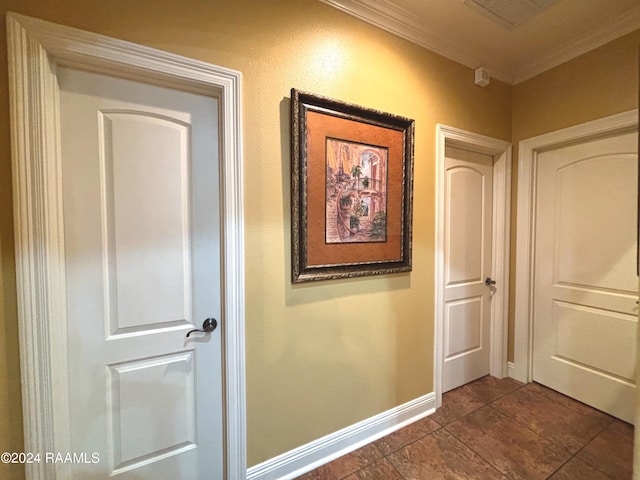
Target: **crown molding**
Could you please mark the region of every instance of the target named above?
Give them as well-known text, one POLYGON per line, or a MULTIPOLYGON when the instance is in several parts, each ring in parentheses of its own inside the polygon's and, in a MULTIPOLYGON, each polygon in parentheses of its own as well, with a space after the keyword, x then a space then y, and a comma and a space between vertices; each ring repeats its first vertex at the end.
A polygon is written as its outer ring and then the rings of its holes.
POLYGON ((543 57, 536 61, 530 63, 525 67, 518 70, 513 83, 518 84, 535 76, 562 64, 636 30, 640 29, 640 8, 636 8, 631 14, 626 13, 604 25, 589 31, 581 38, 555 51, 549 55, 543 57))
POLYGON ((437 25, 428 23, 414 14, 394 4, 388 0, 320 0, 320 1, 368 23, 452 60, 474 69, 481 66, 489 70, 493 78, 512 84, 516 76, 516 72, 503 64, 495 61, 494 57, 488 52, 446 39, 446 33, 441 31, 437 25))
POLYGON ((492 77, 512 85, 522 82, 635 30, 640 28, 640 7, 588 32, 576 41, 564 46, 550 54, 529 62, 522 68, 499 61, 489 51, 452 41, 435 23, 430 23, 407 10, 394 4, 391 0, 320 0, 320 1, 359 19, 468 67, 474 69, 481 66, 488 69, 492 77))

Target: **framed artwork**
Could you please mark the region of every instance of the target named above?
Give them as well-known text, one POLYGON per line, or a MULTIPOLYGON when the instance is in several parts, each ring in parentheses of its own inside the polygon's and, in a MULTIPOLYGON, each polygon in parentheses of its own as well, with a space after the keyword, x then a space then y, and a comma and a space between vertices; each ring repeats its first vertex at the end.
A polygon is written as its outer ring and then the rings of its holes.
POLYGON ((291 94, 292 160, 292 281, 296 283, 319 280, 407 272, 411 270, 413 157, 414 145, 414 120, 292 89, 291 94))

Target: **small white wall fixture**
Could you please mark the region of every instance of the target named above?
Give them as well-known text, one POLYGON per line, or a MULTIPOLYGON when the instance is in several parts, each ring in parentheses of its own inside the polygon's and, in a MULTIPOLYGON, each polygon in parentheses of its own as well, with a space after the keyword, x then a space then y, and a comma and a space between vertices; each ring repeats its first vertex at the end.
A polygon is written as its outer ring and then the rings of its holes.
POLYGON ((538 166, 538 154, 543 151, 571 143, 590 140, 598 137, 620 133, 638 128, 638 110, 636 109, 549 133, 523 140, 519 143, 518 166, 517 219, 515 307, 514 350, 514 363, 510 376, 522 382, 531 382, 533 377, 532 367, 533 363, 533 303, 535 239, 537 174, 538 166))
MULTIPOLYGON (((241 73, 136 44, 61 26, 8 12, 7 16, 11 131, 19 333, 25 445, 26 452, 68 452, 70 443, 69 420, 66 343, 66 296, 61 171, 59 94, 56 71, 58 65, 109 74, 217 98, 221 107, 221 170, 223 253, 223 340, 224 344, 225 440, 226 479, 246 479, 245 357, 244 350, 244 243, 241 114, 241 73)), ((66 479, 66 471, 59 464, 42 462, 26 465, 27 479, 66 479)))
POLYGON ((476 152, 488 154, 494 156, 493 189, 492 276, 502 288, 497 288, 491 304, 490 374, 498 378, 507 377, 507 330, 509 299, 510 218, 511 210, 511 166, 512 148, 509 142, 469 132, 449 126, 438 124, 436 128, 436 178, 436 210, 435 333, 435 367, 434 376, 435 382, 436 404, 438 408, 442 405, 444 350, 444 237, 445 201, 444 194, 445 170, 445 146, 459 147, 476 152))

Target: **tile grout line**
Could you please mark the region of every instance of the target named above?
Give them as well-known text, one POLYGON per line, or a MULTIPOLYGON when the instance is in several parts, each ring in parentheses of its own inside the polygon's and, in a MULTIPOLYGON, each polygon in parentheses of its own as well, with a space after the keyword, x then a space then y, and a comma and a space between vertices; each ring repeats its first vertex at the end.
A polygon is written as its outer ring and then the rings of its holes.
MULTIPOLYGON (((507 474, 498 469, 495 465, 488 460, 482 455, 452 432, 445 427, 443 427, 447 432, 449 434, 468 449, 475 455, 480 458, 490 467, 495 470, 498 474, 503 476, 507 476, 507 474)), ((489 405, 484 405, 487 406, 489 405)))
MULTIPOLYGON (((431 421, 438 427, 433 430, 416 438, 385 454, 383 450, 377 443, 384 438, 371 442, 376 451, 381 454, 381 458, 367 463, 360 468, 341 477, 340 480, 344 480, 349 477, 355 476, 376 464, 387 462, 398 475, 400 479, 407 480, 403 473, 399 470, 390 457, 394 455, 413 444, 426 438, 440 431, 444 431, 499 475, 508 476, 508 473, 503 473, 500 469, 447 428, 453 424, 486 407, 490 409, 508 421, 530 432, 540 438, 569 453, 569 457, 545 477, 547 480, 554 476, 573 460, 578 461, 594 469, 608 478, 613 479, 609 474, 590 462, 577 456, 598 437, 611 427, 616 420, 612 418, 577 449, 575 453, 571 453, 566 445, 555 440, 542 433, 536 431, 528 425, 503 412, 494 406, 496 402, 517 392, 530 384, 519 384, 515 382, 510 382, 515 388, 505 393, 500 392, 488 402, 479 397, 479 393, 474 394, 472 389, 465 389, 465 393, 474 401, 482 405, 450 421, 441 423, 431 417, 431 421)), ((569 406, 563 406, 579 414, 587 420, 589 415, 573 409, 569 406)), ((484 392, 495 393, 490 386, 486 386, 484 392)), ((467 384, 457 388, 464 388, 467 384)), ((480 387, 479 392, 484 391, 480 387)))
POLYGON ((494 469, 498 474, 504 476, 502 477, 507 477, 508 475, 497 467, 495 465, 485 458, 473 448, 461 439, 456 436, 453 432, 447 430, 447 433, 450 435, 471 451, 475 455, 479 458, 490 467, 494 469))
POLYGON ((607 429, 615 422, 614 418, 608 425, 587 442, 584 446, 580 448, 572 458, 576 458, 584 463, 588 465, 612 480, 616 480, 607 473, 602 470, 598 465, 594 465, 590 462, 586 460, 581 458, 577 458, 578 454, 582 451, 590 444, 607 429))
MULTIPOLYGON (((500 394, 499 395, 488 402, 486 402, 482 399, 478 397, 473 395, 473 393, 469 392, 471 396, 474 396, 476 400, 480 402, 485 403, 485 406, 488 405, 517 391, 524 387, 526 384, 519 385, 515 384, 518 387, 508 392, 500 394)), ((467 384, 460 387, 458 388, 463 388, 467 385, 471 384, 467 384)))
MULTIPOLYGON (((601 434, 614 423, 615 419, 613 419, 602 428, 581 446, 575 453, 571 453, 566 446, 560 444, 556 441, 534 430, 525 424, 493 407, 492 404, 496 402, 500 399, 509 395, 524 387, 524 386, 528 384, 524 384, 512 392, 495 399, 486 405, 512 422, 523 427, 544 439, 565 450, 570 453, 570 457, 545 478, 549 479, 575 458, 590 466, 609 478, 612 478, 608 474, 596 466, 577 457, 577 455, 597 437, 601 434)), ((579 414, 583 417, 587 417, 587 415, 570 408, 571 407, 564 407, 579 414)))
MULTIPOLYGON (((404 479, 404 476, 397 469, 394 464, 387 459, 388 455, 383 452, 382 450, 376 443, 386 437, 382 437, 382 438, 377 440, 373 442, 375 446, 382 455, 382 460, 387 461, 392 467, 400 476, 400 478, 404 479)), ((390 452, 390 454, 392 453, 394 452, 390 452)))
POLYGON ((444 428, 444 427, 434 420, 431 420, 435 423, 440 427, 420 437, 405 444, 386 454, 379 449, 385 459, 389 456, 395 453, 396 453, 404 448, 417 442, 444 428))
MULTIPOLYGON (((518 385, 516 386, 518 387, 493 399, 488 402, 474 394, 467 389, 467 393, 476 400, 483 405, 466 413, 460 417, 441 426, 440 430, 444 430, 455 439, 463 445, 486 464, 500 475, 505 476, 507 475, 500 470, 469 445, 459 438, 447 428, 450 425, 461 420, 475 412, 490 406, 490 404, 519 390, 526 384, 518 385)), ((457 388, 464 388, 467 384, 457 388)))
POLYGON ((486 402, 470 393, 470 395, 480 402, 484 404, 483 406, 471 411, 442 427, 449 434, 475 455, 484 461, 486 464, 500 475, 507 476, 507 474, 503 472, 487 459, 473 448, 448 429, 447 426, 459 421, 475 412, 476 412, 486 407, 490 407, 490 404, 519 390, 525 385, 523 384, 517 388, 488 402, 486 402))
MULTIPOLYGON (((533 433, 537 436, 563 448, 562 446, 524 425, 512 419, 492 406, 492 404, 500 399, 512 394, 524 387, 527 384, 523 384, 517 388, 503 395, 497 397, 487 403, 476 397, 474 398, 485 405, 473 410, 442 427, 444 428, 448 433, 463 445, 480 458, 488 465, 500 474, 507 477, 507 473, 501 471, 491 462, 448 429, 447 426, 459 421, 472 414, 486 407, 490 408, 498 414, 504 417, 505 419, 525 428, 533 433)), ((570 456, 560 467, 549 474, 546 478, 547 480, 553 475, 569 461, 574 457, 570 456)))
MULTIPOLYGON (((526 429, 542 439, 546 440, 569 453, 569 458, 545 478, 549 479, 569 462, 592 441, 609 427, 614 422, 612 420, 582 446, 577 452, 572 454, 565 446, 560 444, 554 440, 536 431, 504 413, 492 406, 493 403, 516 392, 528 384, 522 384, 510 391, 499 395, 487 402, 467 389, 467 393, 475 400, 484 405, 468 412, 458 418, 443 425, 435 420, 432 420, 441 427, 400 447, 386 455, 382 452, 385 459, 397 470, 395 466, 387 457, 418 441, 423 439, 440 430, 444 430, 473 453, 475 455, 480 458, 489 466, 500 475, 507 475, 487 459, 457 436, 446 427, 461 420, 470 415, 486 407, 490 408, 498 414, 517 425, 526 429)), ((585 462, 606 476, 610 478, 605 472, 587 462, 585 462)), ((465 385, 457 388, 463 388, 467 385, 465 385)), ((398 471, 403 478, 405 477, 398 471)), ((577 412, 584 416, 581 412, 577 412)))
MULTIPOLYGON (((398 469, 395 464, 388 459, 386 455, 384 458, 391 466, 397 472, 401 479, 407 480, 411 480, 409 479, 407 479, 398 469)), ((434 432, 431 432, 427 435, 429 435, 434 432)), ((421 437, 423 438, 427 437, 425 436, 426 437, 421 437)))
MULTIPOLYGON (((575 454, 572 454, 570 450, 564 445, 559 443, 555 440, 548 437, 536 431, 527 425, 510 416, 496 408, 491 405, 500 399, 496 399, 496 400, 487 405, 488 406, 498 413, 502 415, 509 420, 521 426, 559 447, 564 449, 571 454, 571 458, 581 451, 598 436, 606 430, 610 425, 614 423, 615 419, 613 419, 608 423, 594 435, 589 439, 577 450, 575 454)), ((583 414, 572 409, 568 407, 564 407, 575 412, 579 414, 583 417, 587 417, 587 415, 583 414)))
MULTIPOLYGON (((430 436, 439 431, 444 430, 455 439, 463 445, 470 451, 475 455, 483 460, 486 464, 500 475, 505 475, 492 464, 488 461, 472 448, 464 442, 457 437, 451 432, 446 428, 446 425, 441 425, 434 420, 436 424, 440 425, 440 428, 436 429, 421 437, 420 438, 408 443, 384 456, 384 457, 400 475, 403 479, 407 480, 405 476, 398 470, 393 462, 388 459, 388 455, 389 456, 429 436, 430 436)), ((468 414, 456 420, 457 421, 464 417, 468 415, 468 414)), ((473 411, 480 410, 477 409, 473 411)))

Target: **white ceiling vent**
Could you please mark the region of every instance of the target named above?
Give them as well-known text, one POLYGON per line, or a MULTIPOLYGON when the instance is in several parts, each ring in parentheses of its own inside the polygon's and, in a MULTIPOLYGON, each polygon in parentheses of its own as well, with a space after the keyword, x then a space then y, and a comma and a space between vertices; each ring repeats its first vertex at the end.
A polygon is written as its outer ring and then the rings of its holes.
POLYGON ((470 7, 486 15, 500 24, 509 28, 513 28, 519 25, 538 14, 551 5, 560 0, 464 0, 464 3, 470 7))

